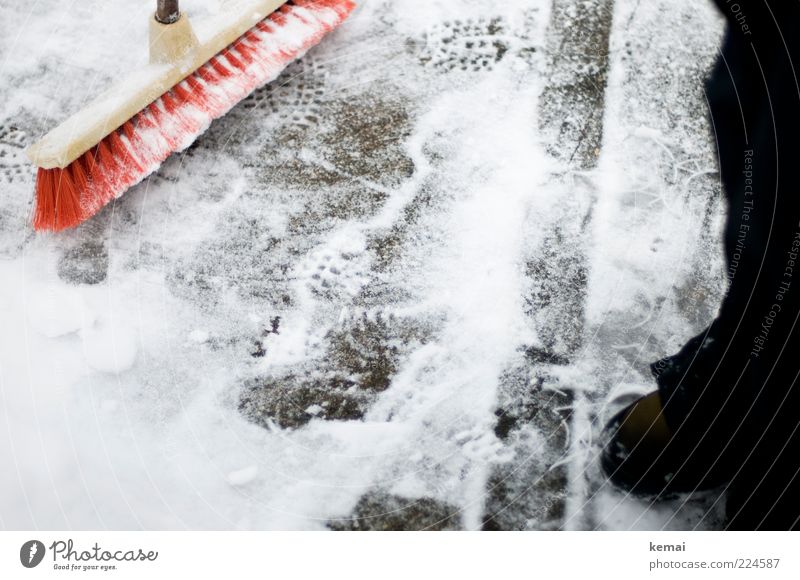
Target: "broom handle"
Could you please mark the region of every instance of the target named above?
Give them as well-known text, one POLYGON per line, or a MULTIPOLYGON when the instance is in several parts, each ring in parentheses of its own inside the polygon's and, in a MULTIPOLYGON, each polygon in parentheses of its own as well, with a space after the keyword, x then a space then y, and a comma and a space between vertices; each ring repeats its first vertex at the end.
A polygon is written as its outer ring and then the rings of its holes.
POLYGON ((157 21, 163 24, 174 24, 180 17, 179 0, 158 0, 156 14, 155 16, 157 21))

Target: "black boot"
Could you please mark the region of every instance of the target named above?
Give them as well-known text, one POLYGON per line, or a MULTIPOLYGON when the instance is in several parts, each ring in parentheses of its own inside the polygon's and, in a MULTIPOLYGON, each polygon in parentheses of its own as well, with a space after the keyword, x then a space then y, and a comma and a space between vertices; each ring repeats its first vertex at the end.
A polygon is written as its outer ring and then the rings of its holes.
POLYGON ((636 495, 659 496, 675 493, 691 492, 717 487, 727 481, 721 466, 714 465, 715 459, 697 449, 695 443, 681 440, 672 430, 665 420, 658 391, 637 400, 613 417, 603 431, 602 467, 611 482, 623 489, 636 495))

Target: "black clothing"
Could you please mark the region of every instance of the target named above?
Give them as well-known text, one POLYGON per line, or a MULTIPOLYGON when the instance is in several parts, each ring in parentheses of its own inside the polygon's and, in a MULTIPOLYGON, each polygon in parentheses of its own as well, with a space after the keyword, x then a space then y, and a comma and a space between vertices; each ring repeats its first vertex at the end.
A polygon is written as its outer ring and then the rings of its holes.
POLYGON ((729 287, 715 321, 676 354, 651 364, 669 425, 699 443, 694 452, 731 478, 726 509, 729 529, 791 529, 800 527, 800 323, 800 174, 800 37, 793 28, 800 19, 800 2, 751 0, 714 0, 728 20, 724 46, 706 86, 723 187, 729 210, 724 238, 729 287))

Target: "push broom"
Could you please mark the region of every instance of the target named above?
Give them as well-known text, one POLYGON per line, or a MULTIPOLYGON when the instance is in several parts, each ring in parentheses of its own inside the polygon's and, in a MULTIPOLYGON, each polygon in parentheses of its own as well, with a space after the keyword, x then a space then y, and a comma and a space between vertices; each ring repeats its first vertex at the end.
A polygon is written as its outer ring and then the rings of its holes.
POLYGON ((37 230, 58 231, 74 227, 93 216, 103 207, 155 171, 167 157, 188 147, 211 123, 256 89, 277 77, 282 70, 344 21, 354 8, 352 0, 231 0, 220 15, 210 16, 194 28, 185 14, 180 13, 178 0, 158 0, 156 12, 150 23, 150 63, 107 91, 29 148, 28 155, 38 168, 33 226, 37 230))

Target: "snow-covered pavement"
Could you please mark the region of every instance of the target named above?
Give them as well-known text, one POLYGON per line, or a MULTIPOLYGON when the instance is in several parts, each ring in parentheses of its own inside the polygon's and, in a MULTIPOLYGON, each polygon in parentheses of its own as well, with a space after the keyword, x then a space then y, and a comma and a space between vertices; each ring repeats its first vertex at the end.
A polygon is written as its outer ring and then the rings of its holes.
MULTIPOLYGON (((34 174, 22 150, 111 81, 146 60, 149 3, 132 0, 42 0, 26 5, 0 0, 0 463, 0 527, 8 529, 714 529, 722 504, 706 494, 653 505, 626 497, 605 484, 598 469, 596 437, 603 421, 623 403, 619 396, 653 389, 646 364, 673 351, 712 317, 724 285, 719 230, 723 215, 701 81, 716 55, 722 24, 709 3, 628 0, 505 0, 362 0, 352 19, 274 82, 245 100, 186 151, 75 231, 35 236, 29 225, 34 174)), ((183 0, 182 7, 198 17, 222 10, 223 0, 183 0)))

